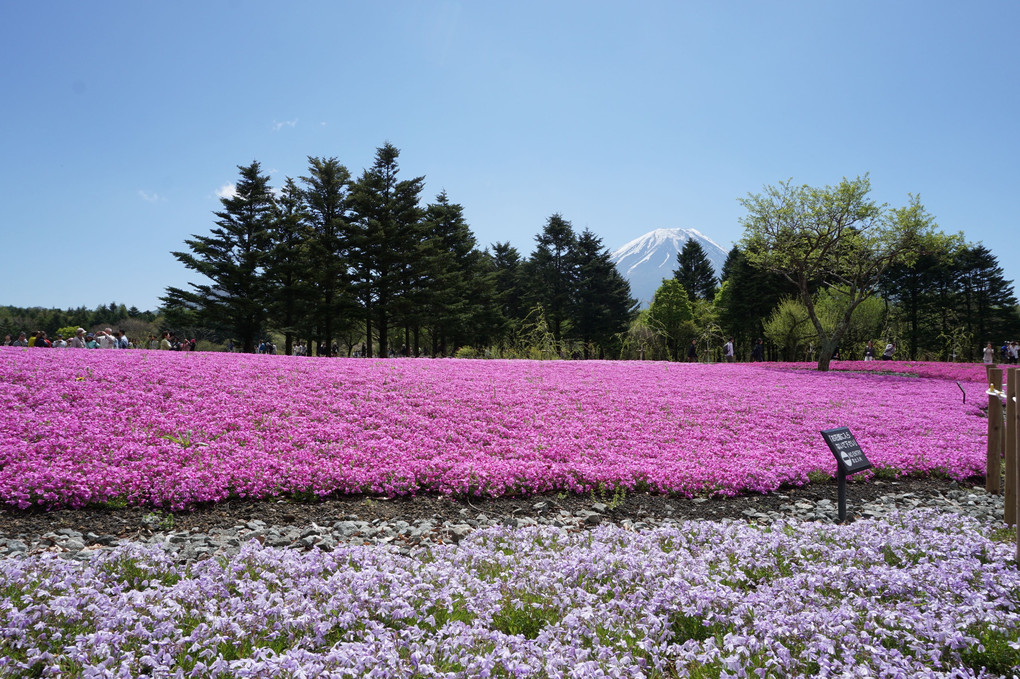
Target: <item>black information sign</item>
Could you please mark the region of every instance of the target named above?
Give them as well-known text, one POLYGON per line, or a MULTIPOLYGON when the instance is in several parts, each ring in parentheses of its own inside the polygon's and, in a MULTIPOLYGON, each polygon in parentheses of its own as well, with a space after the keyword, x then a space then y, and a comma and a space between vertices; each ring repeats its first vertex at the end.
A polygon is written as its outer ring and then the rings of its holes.
POLYGON ((847 426, 839 428, 821 431, 822 435, 836 459, 843 474, 851 474, 872 468, 872 464, 868 461, 859 445, 847 426))

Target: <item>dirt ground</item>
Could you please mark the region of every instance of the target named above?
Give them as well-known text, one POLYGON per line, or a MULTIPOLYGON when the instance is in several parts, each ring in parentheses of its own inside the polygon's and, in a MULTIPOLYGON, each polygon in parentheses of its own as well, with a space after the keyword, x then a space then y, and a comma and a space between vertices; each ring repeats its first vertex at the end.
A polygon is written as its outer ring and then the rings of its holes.
MULTIPOLYGON (((316 502, 302 502, 289 499, 233 500, 173 513, 141 507, 109 508, 104 506, 49 511, 0 509, 0 535, 34 537, 63 528, 89 533, 127 538, 151 533, 158 524, 176 531, 196 530, 202 532, 234 527, 258 519, 272 525, 326 525, 342 519, 370 521, 377 519, 413 521, 426 518, 442 521, 460 522, 483 513, 492 518, 529 516, 564 509, 572 513, 591 509, 596 502, 605 505, 605 515, 610 520, 659 518, 692 519, 747 519, 743 510, 778 511, 781 505, 802 501, 813 503, 823 499, 837 503, 837 485, 833 482, 781 489, 771 494, 697 500, 657 494, 633 493, 617 496, 547 494, 522 497, 483 498, 458 498, 431 495, 394 498, 358 495, 329 498, 316 502), (546 502, 544 510, 534 508, 540 502, 546 502)), ((897 480, 872 480, 847 484, 848 513, 852 515, 854 506, 886 494, 911 492, 923 500, 954 486, 951 480, 934 478, 905 478, 897 480)), ((980 482, 980 478, 956 484, 966 488, 980 482)))

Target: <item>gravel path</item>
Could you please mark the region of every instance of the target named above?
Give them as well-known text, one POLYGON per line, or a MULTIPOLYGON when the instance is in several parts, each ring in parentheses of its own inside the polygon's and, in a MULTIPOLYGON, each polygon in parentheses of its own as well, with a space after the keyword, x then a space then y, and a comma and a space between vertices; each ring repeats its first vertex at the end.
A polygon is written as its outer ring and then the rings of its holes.
MULTIPOLYGON (((429 496, 388 499, 362 496, 331 498, 314 504, 287 500, 231 501, 176 514, 147 508, 59 510, 50 512, 0 511, 0 557, 53 551, 68 558, 85 559, 102 550, 129 542, 157 545, 185 561, 235 553, 248 540, 283 548, 330 550, 343 543, 393 545, 409 554, 426 544, 457 542, 473 530, 496 525, 519 527, 543 523, 580 531, 609 521, 634 531, 688 519, 720 520, 727 519, 766 523, 781 518, 828 522, 837 521, 837 489, 835 483, 783 489, 775 493, 731 498, 693 499, 644 494, 606 495, 547 495, 518 498, 472 499, 429 496)), ((941 479, 919 478, 851 483, 848 487, 848 516, 851 521, 881 516, 893 509, 935 508, 966 514, 987 522, 1002 522, 1003 496, 985 493, 983 487, 941 479)))

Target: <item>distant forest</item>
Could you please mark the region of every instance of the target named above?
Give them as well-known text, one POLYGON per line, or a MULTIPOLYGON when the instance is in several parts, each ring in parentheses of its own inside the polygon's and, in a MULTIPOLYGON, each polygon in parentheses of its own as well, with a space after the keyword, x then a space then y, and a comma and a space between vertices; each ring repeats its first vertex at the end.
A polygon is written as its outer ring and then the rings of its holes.
POLYGON ((388 143, 376 150, 375 163, 356 178, 337 159, 310 157, 306 175, 272 188, 258 161, 241 167, 234 195, 222 198, 209 232, 194 235, 173 256, 203 279, 184 288, 169 287, 158 311, 142 311, 116 304, 68 311, 0 307, 0 335, 45 330, 49 335, 110 327, 124 332, 139 346, 164 331, 199 340, 199 349, 223 349, 229 341, 238 350, 251 352, 267 338, 289 355, 300 344, 310 355, 511 357, 687 360, 692 344, 698 360, 720 360, 723 343, 733 337, 738 360, 815 360, 821 344, 814 320, 822 324, 824 337, 839 336, 839 358, 860 359, 866 342, 898 344, 896 359, 977 361, 982 345, 1020 338, 1020 313, 1012 287, 988 248, 964 242, 961 236, 937 238, 940 247, 891 263, 860 305, 847 307, 846 273, 832 267, 815 271, 797 287, 783 271, 770 270, 742 243, 731 250, 718 280, 699 243, 689 240, 648 309, 640 310, 600 238, 588 230, 578 233, 562 214, 551 215, 534 239, 534 248, 526 257, 505 241, 480 249, 459 205, 444 192, 423 203, 424 177, 400 178, 397 148, 388 143))

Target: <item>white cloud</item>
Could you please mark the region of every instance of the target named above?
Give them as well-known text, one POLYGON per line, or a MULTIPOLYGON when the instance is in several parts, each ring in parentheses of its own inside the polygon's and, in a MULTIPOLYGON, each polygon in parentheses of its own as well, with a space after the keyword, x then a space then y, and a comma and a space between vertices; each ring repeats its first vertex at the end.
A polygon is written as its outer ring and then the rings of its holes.
POLYGON ((145 201, 154 203, 165 199, 165 198, 156 193, 143 190, 139 190, 138 195, 145 201))
POLYGON ((292 128, 296 127, 298 120, 296 117, 295 119, 288 121, 279 122, 274 120, 273 127, 273 131, 279 131, 282 127, 286 126, 292 128))
POLYGON ((236 185, 233 183, 227 183, 219 188, 216 192, 216 196, 221 199, 226 198, 231 198, 237 196, 236 185))

